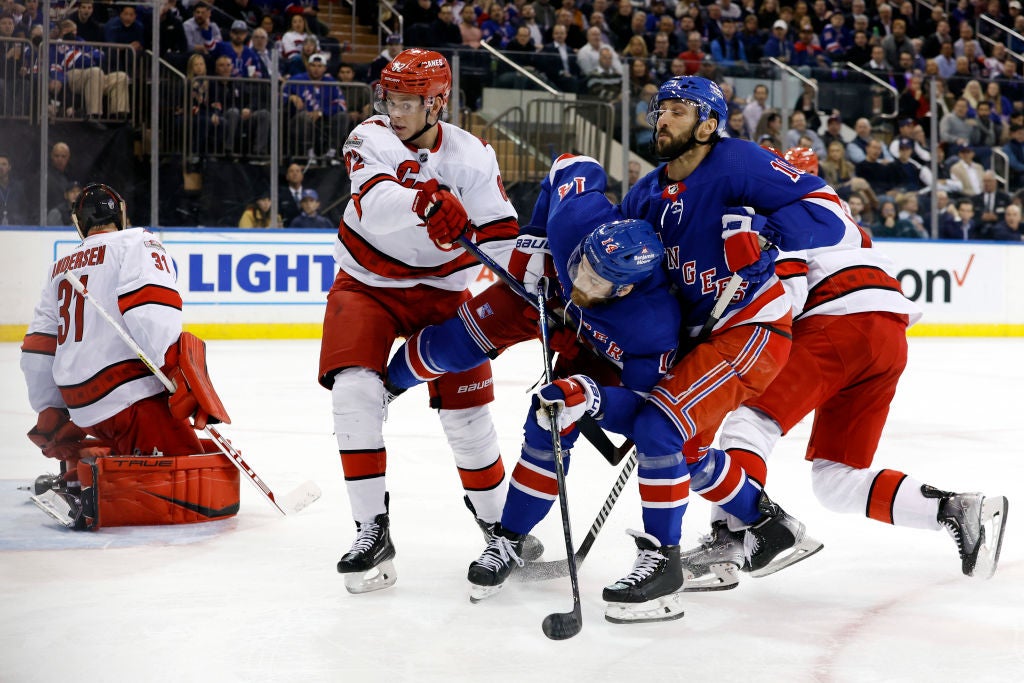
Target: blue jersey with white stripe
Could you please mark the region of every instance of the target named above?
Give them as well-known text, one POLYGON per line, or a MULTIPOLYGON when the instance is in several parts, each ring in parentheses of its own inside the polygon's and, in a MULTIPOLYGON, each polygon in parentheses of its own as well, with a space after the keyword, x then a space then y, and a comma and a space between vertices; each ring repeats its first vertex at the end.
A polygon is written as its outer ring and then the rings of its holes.
MULTIPOLYGON (((835 192, 818 177, 800 172, 775 154, 751 142, 738 139, 723 139, 715 144, 708 155, 684 181, 674 182, 667 177, 665 164, 643 177, 626 195, 621 206, 624 216, 647 219, 657 229, 665 245, 669 277, 676 286, 686 326, 693 335, 704 325, 720 291, 732 274, 725 265, 722 217, 731 208, 748 206, 767 218, 766 237, 786 251, 835 245, 843 236, 848 219, 835 192)), ((751 291, 744 282, 716 329, 742 323, 776 321, 788 308, 774 275, 751 291)))

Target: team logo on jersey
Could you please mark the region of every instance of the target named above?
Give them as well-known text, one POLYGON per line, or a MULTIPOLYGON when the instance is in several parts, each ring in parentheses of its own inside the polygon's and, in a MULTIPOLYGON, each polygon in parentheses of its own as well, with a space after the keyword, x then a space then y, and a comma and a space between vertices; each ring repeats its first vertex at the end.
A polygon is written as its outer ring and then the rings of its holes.
POLYGON ((429 156, 429 150, 420 150, 418 155, 419 163, 424 164, 428 162, 429 156))
POLYGON ((476 308, 475 314, 478 319, 484 319, 491 316, 494 312, 490 304, 485 304, 476 308))
POLYGON ((664 188, 662 195, 662 199, 667 199, 673 201, 677 201, 679 196, 685 189, 685 185, 678 183, 672 183, 664 188))

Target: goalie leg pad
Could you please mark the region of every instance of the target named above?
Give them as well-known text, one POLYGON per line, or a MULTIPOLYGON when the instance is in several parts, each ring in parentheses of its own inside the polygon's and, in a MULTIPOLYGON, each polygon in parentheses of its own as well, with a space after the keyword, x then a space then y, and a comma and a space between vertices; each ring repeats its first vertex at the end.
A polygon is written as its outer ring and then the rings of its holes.
POLYGON ((178 524, 211 521, 234 516, 239 511, 239 471, 223 454, 216 453, 176 457, 104 456, 82 459, 78 468, 83 488, 83 500, 88 499, 89 505, 83 504, 83 510, 90 525, 95 528, 121 526, 178 524))

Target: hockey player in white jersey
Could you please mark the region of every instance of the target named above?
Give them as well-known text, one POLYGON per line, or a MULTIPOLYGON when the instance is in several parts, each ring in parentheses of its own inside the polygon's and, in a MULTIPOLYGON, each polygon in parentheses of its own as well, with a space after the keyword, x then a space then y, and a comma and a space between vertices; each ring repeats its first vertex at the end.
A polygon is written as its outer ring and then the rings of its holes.
MULTIPOLYGON (((793 346, 786 365, 761 396, 748 401, 729 416, 723 426, 720 445, 754 477, 764 482, 766 460, 779 438, 812 411, 816 413, 805 458, 812 462, 812 489, 822 505, 834 512, 860 514, 890 525, 939 530, 946 528, 957 543, 963 574, 988 579, 996 570, 1008 505, 1005 497, 941 491, 896 470, 871 467, 896 387, 907 361, 906 329, 922 316, 918 306, 903 296, 892 262, 872 247, 870 237, 849 223, 844 238, 832 247, 780 254, 775 267, 793 303, 793 346)), ((681 555, 691 578, 686 590, 722 589, 736 586, 736 570, 743 568, 743 537, 736 520, 715 507, 712 517, 712 529, 700 546, 681 555)), ((818 159, 811 149, 793 148, 784 155, 789 163, 805 172, 818 173, 818 159)))
POLYGON ((69 504, 70 523, 77 528, 131 524, 159 524, 217 518, 236 513, 238 506, 238 473, 224 457, 176 463, 172 458, 205 452, 194 428, 229 419, 206 374, 205 347, 199 339, 182 331, 182 300, 176 286, 174 265, 157 236, 141 228, 128 228, 124 199, 108 185, 90 184, 82 192, 72 209, 72 219, 83 241, 74 251, 50 265, 42 294, 23 342, 21 360, 32 408, 40 414, 28 437, 48 456, 61 461, 62 476, 37 483, 37 494, 52 485, 69 504), (104 479, 105 500, 82 495, 102 472, 103 459, 83 464, 82 456, 108 453, 130 456, 171 456, 152 466, 165 474, 155 480, 140 479, 134 465, 122 465, 123 475, 112 473, 104 479), (176 381, 179 390, 169 398, 163 385, 103 318, 64 277, 71 270, 87 288, 90 297, 109 313, 115 316, 150 358, 164 363, 164 371, 176 381), (209 488, 222 504, 196 512, 193 500, 176 499, 160 501, 142 490, 147 486, 167 487, 176 474, 209 488), (189 473, 197 464, 216 471, 189 473))
MULTIPOLYGON (((468 287, 477 262, 455 242, 465 235, 506 266, 518 228, 517 216, 504 191, 494 151, 486 142, 442 120, 451 90, 451 71, 445 58, 437 52, 411 48, 400 53, 381 73, 375 104, 376 114, 352 130, 344 146, 345 161, 351 180, 352 196, 339 227, 336 255, 339 271, 326 303, 318 382, 332 392, 334 425, 357 537, 337 565, 350 592, 359 593, 388 587, 395 582, 394 547, 389 534, 389 499, 385 481, 387 454, 383 439, 384 401, 383 375, 394 340, 450 318, 461 304, 471 298, 468 287)), ((429 385, 430 407, 437 409, 457 466, 467 502, 484 532, 500 518, 507 484, 488 404, 493 401, 490 365, 441 377, 429 385)), ((540 550, 533 540, 534 558, 540 550)))

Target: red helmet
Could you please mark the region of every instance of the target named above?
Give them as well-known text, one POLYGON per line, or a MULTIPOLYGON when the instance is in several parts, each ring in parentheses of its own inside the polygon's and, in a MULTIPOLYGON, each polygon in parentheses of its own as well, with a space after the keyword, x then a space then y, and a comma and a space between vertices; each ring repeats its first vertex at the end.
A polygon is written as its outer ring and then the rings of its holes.
POLYGON ((817 154, 811 148, 803 147, 793 147, 786 151, 783 158, 793 166, 798 169, 810 174, 817 175, 819 170, 819 162, 817 154))
POLYGON ((391 92, 419 95, 428 103, 433 103, 426 98, 440 97, 442 104, 447 104, 452 85, 452 74, 448 63, 444 56, 435 51, 413 48, 405 50, 395 57, 382 71, 378 86, 382 95, 391 92))

